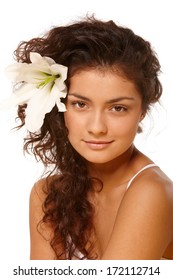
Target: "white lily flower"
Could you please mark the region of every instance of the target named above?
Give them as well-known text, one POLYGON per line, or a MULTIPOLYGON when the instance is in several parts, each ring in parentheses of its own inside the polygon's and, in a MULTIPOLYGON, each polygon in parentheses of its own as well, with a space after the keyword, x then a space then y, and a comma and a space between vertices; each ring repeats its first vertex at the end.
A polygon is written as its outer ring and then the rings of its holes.
POLYGON ((0 105, 1 109, 5 108, 6 109, 10 108, 14 106, 27 104, 26 113, 25 123, 27 128, 30 132, 34 132, 38 131, 41 127, 43 123, 46 113, 50 112, 55 105, 57 106, 60 112, 66 111, 65 105, 61 102, 61 98, 65 98, 67 94, 66 86, 64 82, 67 77, 67 67, 59 64, 56 64, 54 60, 48 57, 43 57, 39 54, 30 52, 30 57, 31 63, 16 63, 11 65, 7 67, 6 72, 9 78, 13 80, 14 83, 19 84, 18 88, 15 89, 11 97, 0 105))

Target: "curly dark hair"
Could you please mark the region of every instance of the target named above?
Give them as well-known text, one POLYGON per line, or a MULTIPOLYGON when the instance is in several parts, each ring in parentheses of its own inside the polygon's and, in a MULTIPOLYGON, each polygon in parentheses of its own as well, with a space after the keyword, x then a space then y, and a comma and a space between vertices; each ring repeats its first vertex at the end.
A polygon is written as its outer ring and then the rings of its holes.
MULTIPOLYGON (((134 82, 142 98, 143 110, 148 111, 151 104, 158 101, 162 93, 162 87, 158 77, 160 70, 160 65, 156 54, 149 43, 129 29, 118 25, 111 21, 107 22, 95 19, 94 17, 88 17, 80 21, 64 26, 54 27, 44 35, 26 42, 21 42, 15 53, 16 61, 30 63, 30 52, 35 52, 39 53, 43 56, 51 57, 57 63, 64 65, 68 67, 68 76, 66 82, 68 90, 69 86, 69 78, 73 76, 75 72, 84 69, 94 68, 103 69, 117 69, 121 75, 134 82)), ((93 181, 95 178, 90 177, 85 159, 80 156, 70 143, 68 139, 68 132, 64 122, 64 117, 63 113, 58 112, 58 108, 55 106, 50 113, 46 114, 43 125, 38 133, 29 133, 25 139, 24 150, 32 152, 46 167, 51 165, 53 171, 56 176, 45 186, 46 198, 43 205, 44 212, 44 216, 41 222, 51 224, 54 230, 54 235, 51 241, 51 245, 58 260, 63 258, 70 259, 76 257, 80 258, 76 253, 80 251, 83 254, 81 258, 94 259, 98 257, 93 252, 94 245, 91 241, 91 237, 94 231, 93 219, 94 209, 89 199, 89 195, 93 190, 93 181), (60 243, 63 245, 62 250, 57 249, 60 243)), ((26 104, 18 107, 18 116, 21 121, 21 127, 25 122, 25 112, 26 104)))

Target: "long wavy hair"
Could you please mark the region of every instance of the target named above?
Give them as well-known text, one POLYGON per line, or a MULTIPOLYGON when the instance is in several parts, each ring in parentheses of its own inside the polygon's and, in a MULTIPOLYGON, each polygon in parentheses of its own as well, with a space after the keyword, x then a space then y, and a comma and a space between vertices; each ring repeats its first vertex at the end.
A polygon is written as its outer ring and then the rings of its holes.
MULTIPOLYGON (((73 76, 76 72, 88 68, 109 69, 115 69, 125 77, 134 82, 142 98, 143 110, 148 111, 151 104, 158 101, 162 93, 162 87, 158 77, 160 70, 160 65, 156 54, 149 43, 129 29, 118 25, 111 21, 107 22, 95 19, 94 17, 87 17, 80 21, 64 26, 52 27, 45 35, 32 39, 27 42, 21 42, 15 52, 16 61, 30 63, 30 52, 36 52, 54 59, 57 63, 62 64, 68 67, 67 88, 69 88, 69 78, 73 76)), ((89 194, 94 191, 94 182, 95 178, 90 177, 85 159, 80 156, 70 143, 68 139, 68 132, 64 122, 64 117, 63 113, 58 112, 58 108, 55 106, 50 113, 46 114, 43 125, 38 133, 28 133, 24 145, 24 150, 33 153, 37 159, 42 161, 45 167, 51 166, 52 171, 48 176, 53 172, 54 176, 45 185, 46 198, 43 204, 44 216, 41 222, 51 225, 53 229, 53 236, 50 242, 57 259, 71 259, 75 257, 80 258, 77 252, 82 252, 81 258, 94 259, 98 257, 93 253, 94 244, 91 241, 91 237, 94 231, 93 219, 94 213, 94 208, 89 199, 89 194)), ((21 121, 21 126, 25 125, 25 109, 27 105, 23 105, 18 107, 18 116, 21 121)))

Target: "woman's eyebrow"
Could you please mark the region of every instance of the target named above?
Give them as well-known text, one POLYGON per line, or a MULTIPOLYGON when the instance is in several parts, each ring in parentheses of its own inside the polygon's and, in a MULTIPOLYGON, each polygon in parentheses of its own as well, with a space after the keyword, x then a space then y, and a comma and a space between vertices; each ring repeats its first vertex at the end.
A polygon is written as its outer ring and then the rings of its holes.
MULTIPOLYGON (((135 98, 133 97, 122 96, 120 97, 114 98, 109 100, 104 103, 108 104, 115 103, 120 101, 127 100, 135 101, 135 98)), ((90 102, 92 101, 87 97, 74 93, 69 93, 68 96, 73 96, 80 99, 87 101, 91 101, 90 102)))
POLYGON ((134 97, 130 97, 123 96, 119 97, 106 101, 107 104, 114 103, 125 100, 135 101, 135 98, 134 97))
POLYGON ((80 99, 87 101, 92 101, 90 99, 84 96, 74 93, 68 93, 68 96, 73 96, 80 99))

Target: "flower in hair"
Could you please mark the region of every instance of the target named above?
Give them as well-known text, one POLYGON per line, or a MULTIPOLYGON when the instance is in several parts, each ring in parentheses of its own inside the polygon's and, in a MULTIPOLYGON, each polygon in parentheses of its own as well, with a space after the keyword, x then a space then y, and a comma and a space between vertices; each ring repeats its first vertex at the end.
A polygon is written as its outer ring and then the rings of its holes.
POLYGON ((27 128, 30 132, 34 132, 38 131, 41 127, 43 123, 46 113, 50 112, 55 105, 57 106, 60 112, 66 111, 65 104, 61 102, 61 98, 65 98, 67 94, 66 86, 64 81, 66 80, 67 76, 67 67, 59 64, 56 64, 54 60, 48 57, 42 57, 39 53, 31 52, 30 55, 30 59, 31 63, 15 63, 7 67, 6 72, 10 79, 12 79, 15 85, 13 93, 10 98, 3 103, 0 107, 10 108, 13 106, 28 104, 25 111, 26 116, 25 119, 25 123, 27 128))

